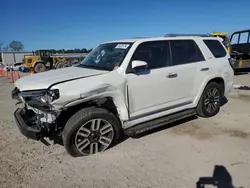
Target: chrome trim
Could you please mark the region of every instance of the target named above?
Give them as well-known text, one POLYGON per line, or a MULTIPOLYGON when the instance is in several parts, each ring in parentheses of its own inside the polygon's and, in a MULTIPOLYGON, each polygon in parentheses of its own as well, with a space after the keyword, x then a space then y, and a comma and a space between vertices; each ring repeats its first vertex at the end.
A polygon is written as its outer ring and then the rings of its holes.
POLYGON ((142 118, 146 116, 148 116, 156 114, 164 111, 171 110, 175 108, 181 107, 192 103, 192 101, 186 101, 188 102, 179 103, 181 104, 174 105, 164 108, 157 110, 144 114, 135 116, 130 118, 130 122, 131 121, 142 118))
POLYGON ((129 121, 127 121, 123 122, 123 129, 126 129, 138 124, 153 120, 171 114, 167 111, 175 109, 175 110, 177 110, 172 113, 178 112, 178 108, 185 107, 183 106, 189 105, 193 103, 192 101, 186 101, 188 102, 184 102, 177 105, 173 105, 166 108, 148 113, 132 117, 129 121))

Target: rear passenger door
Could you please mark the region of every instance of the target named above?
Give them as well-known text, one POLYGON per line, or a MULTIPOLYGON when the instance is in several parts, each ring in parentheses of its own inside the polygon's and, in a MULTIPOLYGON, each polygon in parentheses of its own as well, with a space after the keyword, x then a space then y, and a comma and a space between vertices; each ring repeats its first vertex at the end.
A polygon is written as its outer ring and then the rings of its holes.
POLYGON ((176 68, 173 69, 178 76, 177 82, 178 86, 178 98, 182 101, 188 103, 192 103, 194 100, 196 96, 209 69, 208 63, 206 62, 204 57, 201 51, 195 41, 191 39, 187 39, 183 40, 171 40, 170 43, 172 55, 172 66, 176 68))

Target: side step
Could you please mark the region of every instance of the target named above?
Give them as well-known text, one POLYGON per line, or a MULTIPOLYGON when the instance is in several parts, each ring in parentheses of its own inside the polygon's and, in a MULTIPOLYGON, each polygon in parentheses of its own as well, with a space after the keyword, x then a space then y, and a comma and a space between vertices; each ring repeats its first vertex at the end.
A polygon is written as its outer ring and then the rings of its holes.
POLYGON ((153 129, 161 126, 166 125, 179 120, 184 119, 191 116, 196 115, 196 109, 189 109, 187 110, 186 110, 172 114, 166 116, 142 123, 126 129, 124 130, 124 134, 125 134, 132 137, 142 133, 153 129))

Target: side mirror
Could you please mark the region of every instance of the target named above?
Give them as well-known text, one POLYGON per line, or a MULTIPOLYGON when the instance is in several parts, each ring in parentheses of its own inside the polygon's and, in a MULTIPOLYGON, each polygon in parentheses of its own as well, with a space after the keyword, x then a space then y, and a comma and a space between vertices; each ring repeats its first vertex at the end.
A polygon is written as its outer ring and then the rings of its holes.
POLYGON ((138 60, 134 60, 133 62, 132 60, 132 69, 136 71, 134 72, 138 72, 145 71, 148 69, 148 65, 147 62, 138 60))

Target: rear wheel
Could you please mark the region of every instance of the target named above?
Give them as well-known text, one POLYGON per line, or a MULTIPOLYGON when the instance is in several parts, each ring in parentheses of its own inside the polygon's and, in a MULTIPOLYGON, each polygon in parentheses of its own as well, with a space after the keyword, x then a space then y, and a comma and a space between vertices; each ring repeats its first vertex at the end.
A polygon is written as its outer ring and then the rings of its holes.
POLYGON ((56 65, 55 69, 56 67, 56 69, 65 68, 66 66, 64 62, 58 62, 56 65))
POLYGON ((46 68, 45 64, 41 63, 37 63, 34 68, 35 73, 43 72, 47 69, 46 68))
POLYGON ((117 142, 120 136, 121 128, 119 120, 112 113, 105 109, 91 107, 80 110, 73 115, 68 121, 65 126, 63 133, 63 140, 64 146, 67 151, 70 155, 74 157, 83 156, 89 155, 104 151, 117 142))
POLYGON ((205 89, 201 97, 197 107, 197 115, 203 117, 211 117, 216 115, 220 110, 221 102, 223 95, 222 90, 223 92, 223 89, 221 85, 217 83, 213 82, 211 83, 209 83, 205 89))

